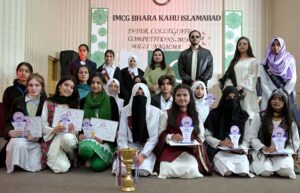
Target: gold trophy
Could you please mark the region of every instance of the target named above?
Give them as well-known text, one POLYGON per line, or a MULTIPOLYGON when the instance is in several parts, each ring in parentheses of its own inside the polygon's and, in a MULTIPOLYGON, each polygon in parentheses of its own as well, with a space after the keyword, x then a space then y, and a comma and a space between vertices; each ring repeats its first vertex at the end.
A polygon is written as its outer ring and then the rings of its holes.
POLYGON ((126 168, 126 174, 124 178, 122 180, 122 185, 121 190, 127 192, 131 191, 135 191, 136 189, 134 186, 134 182, 132 176, 132 171, 133 157, 136 155, 137 149, 133 148, 122 148, 124 149, 120 149, 119 151, 121 155, 126 168))

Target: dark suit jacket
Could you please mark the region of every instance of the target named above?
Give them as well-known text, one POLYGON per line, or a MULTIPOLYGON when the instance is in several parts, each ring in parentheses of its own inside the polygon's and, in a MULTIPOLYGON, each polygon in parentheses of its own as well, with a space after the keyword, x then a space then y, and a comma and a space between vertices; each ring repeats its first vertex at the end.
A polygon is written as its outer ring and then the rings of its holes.
MULTIPOLYGON (((133 81, 129 72, 128 71, 128 67, 121 69, 121 73, 120 90, 121 98, 127 99, 130 98, 131 92, 134 85, 134 81, 133 81)), ((141 78, 144 74, 144 72, 140 69, 138 67, 138 73, 141 78)))
MULTIPOLYGON (((76 70, 80 65, 81 67, 80 60, 78 59, 72 62, 70 62, 69 67, 69 75, 76 76, 75 74, 76 70)), ((97 68, 96 67, 96 63, 90 60, 86 59, 85 64, 90 70, 92 74, 92 75, 89 76, 93 76, 96 72, 97 68)))
MULTIPOLYGON (((211 52, 207 49, 200 47, 197 54, 197 62, 196 79, 197 80, 203 81, 207 86, 207 81, 212 78, 213 70, 213 58, 211 52)), ((193 52, 190 48, 181 52, 179 57, 178 60, 178 69, 183 83, 190 85, 191 85, 194 80, 192 80, 191 76, 191 72, 192 66, 191 68, 192 60, 192 56, 193 52)))
POLYGON ((152 105, 160 109, 161 109, 161 99, 160 101, 161 97, 161 94, 157 94, 159 95, 155 95, 151 97, 151 105, 152 105))

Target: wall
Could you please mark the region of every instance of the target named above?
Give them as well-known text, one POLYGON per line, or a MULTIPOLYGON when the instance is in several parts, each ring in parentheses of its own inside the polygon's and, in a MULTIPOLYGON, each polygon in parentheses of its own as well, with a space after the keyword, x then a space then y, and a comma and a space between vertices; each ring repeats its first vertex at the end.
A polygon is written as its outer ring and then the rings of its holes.
POLYGON ((1 71, 0 86, 0 97, 2 102, 2 95, 6 87, 10 85, 15 77, 15 68, 19 62, 26 61, 32 64, 35 72, 38 72, 44 76, 47 81, 47 75, 48 55, 59 59, 59 51, 69 49, 76 50, 79 44, 84 43, 88 43, 89 39, 89 14, 90 0, 31 0, 5 0, 0 2, 0 67, 1 71))

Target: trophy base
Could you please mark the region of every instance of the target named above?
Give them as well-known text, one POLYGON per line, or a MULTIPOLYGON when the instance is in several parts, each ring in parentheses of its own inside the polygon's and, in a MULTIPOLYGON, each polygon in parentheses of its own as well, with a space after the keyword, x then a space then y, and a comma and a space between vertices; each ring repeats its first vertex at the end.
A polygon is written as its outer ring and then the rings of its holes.
POLYGON ((127 192, 131 192, 136 190, 136 188, 134 187, 123 187, 122 186, 121 191, 127 192))

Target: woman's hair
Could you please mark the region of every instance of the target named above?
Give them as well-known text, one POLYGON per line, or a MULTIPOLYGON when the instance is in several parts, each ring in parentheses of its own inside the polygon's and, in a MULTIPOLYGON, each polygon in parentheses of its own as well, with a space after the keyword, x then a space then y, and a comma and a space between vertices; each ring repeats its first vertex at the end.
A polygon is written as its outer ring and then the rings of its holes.
POLYGON ((87 84, 90 84, 91 82, 91 77, 92 73, 89 67, 85 65, 81 65, 77 68, 76 68, 75 72, 74 77, 76 84, 80 84, 80 81, 78 77, 78 73, 81 68, 86 68, 88 70, 89 76, 88 81, 87 79, 87 84))
POLYGON ((55 98, 60 96, 60 90, 59 92, 60 87, 64 82, 69 80, 73 82, 74 84, 73 92, 72 93, 69 99, 70 99, 69 102, 69 106, 72 108, 78 108, 79 102, 78 104, 79 98, 79 93, 77 88, 76 83, 73 77, 71 76, 64 76, 66 77, 62 77, 57 84, 55 91, 55 93, 53 97, 51 98, 55 98))
POLYGON ((245 40, 246 40, 248 44, 248 48, 247 53, 249 57, 255 57, 253 53, 252 48, 250 42, 250 41, 247 37, 243 36, 239 38, 236 44, 236 47, 233 59, 231 60, 230 65, 234 65, 238 62, 241 55, 241 54, 238 49, 238 45, 240 41, 244 39, 245 40))
POLYGON ((30 73, 33 73, 33 70, 32 65, 26 62, 22 62, 20 63, 19 63, 16 69, 16 72, 18 72, 19 68, 24 65, 29 69, 30 73))
MULTIPOLYGON (((273 130, 273 126, 272 119, 274 110, 271 104, 271 101, 277 96, 273 94, 279 89, 275 90, 274 90, 271 96, 268 101, 266 111, 262 112, 261 131, 262 129, 261 137, 263 138, 265 145, 271 145, 271 137, 273 130)), ((287 128, 283 128, 286 130, 287 134, 287 138, 288 138, 286 142, 289 143, 292 138, 292 131, 293 115, 289 101, 288 94, 285 90, 282 90, 285 94, 288 97, 284 98, 282 95, 281 97, 284 102, 284 105, 280 113, 283 117, 285 121, 286 125, 287 128)))
POLYGON ((30 80, 31 82, 32 79, 36 79, 41 85, 42 87, 42 93, 45 89, 45 82, 43 76, 42 76, 38 73, 33 73, 28 77, 27 82, 27 87, 30 80))
POLYGON ((91 75, 91 80, 90 84, 92 83, 92 79, 95 77, 98 77, 100 80, 103 87, 104 85, 103 86, 104 82, 103 84, 103 78, 101 73, 99 72, 97 72, 97 73, 92 76, 91 75))
POLYGON ((168 117, 167 124, 172 127, 178 127, 180 123, 178 122, 177 121, 178 116, 180 113, 180 108, 176 102, 176 100, 175 98, 178 90, 181 89, 187 89, 190 96, 190 101, 188 105, 187 106, 187 115, 191 117, 193 121, 194 129, 195 133, 198 134, 200 133, 199 124, 198 113, 196 109, 195 101, 193 97, 193 94, 191 89, 188 85, 184 84, 180 84, 176 86, 173 93, 173 98, 174 98, 171 109, 168 112, 168 117))
POLYGON ((140 79, 141 81, 141 83, 147 84, 147 82, 143 76, 137 75, 138 76, 134 76, 133 81, 135 83, 136 83, 136 79, 140 79))
POLYGON ((164 52, 159 48, 157 48, 153 51, 151 61, 150 67, 153 71, 155 69, 155 65, 154 56, 155 52, 156 52, 160 51, 162 54, 162 60, 161 65, 160 65, 162 70, 164 70, 166 67, 165 57, 164 52))
POLYGON ((110 53, 114 56, 112 57, 115 57, 115 54, 113 50, 109 49, 107 51, 106 49, 104 56, 105 56, 109 53, 110 53))
POLYGON ((80 47, 85 47, 87 51, 88 52, 89 52, 89 48, 88 45, 84 44, 80 44, 78 48, 79 51, 80 47))

